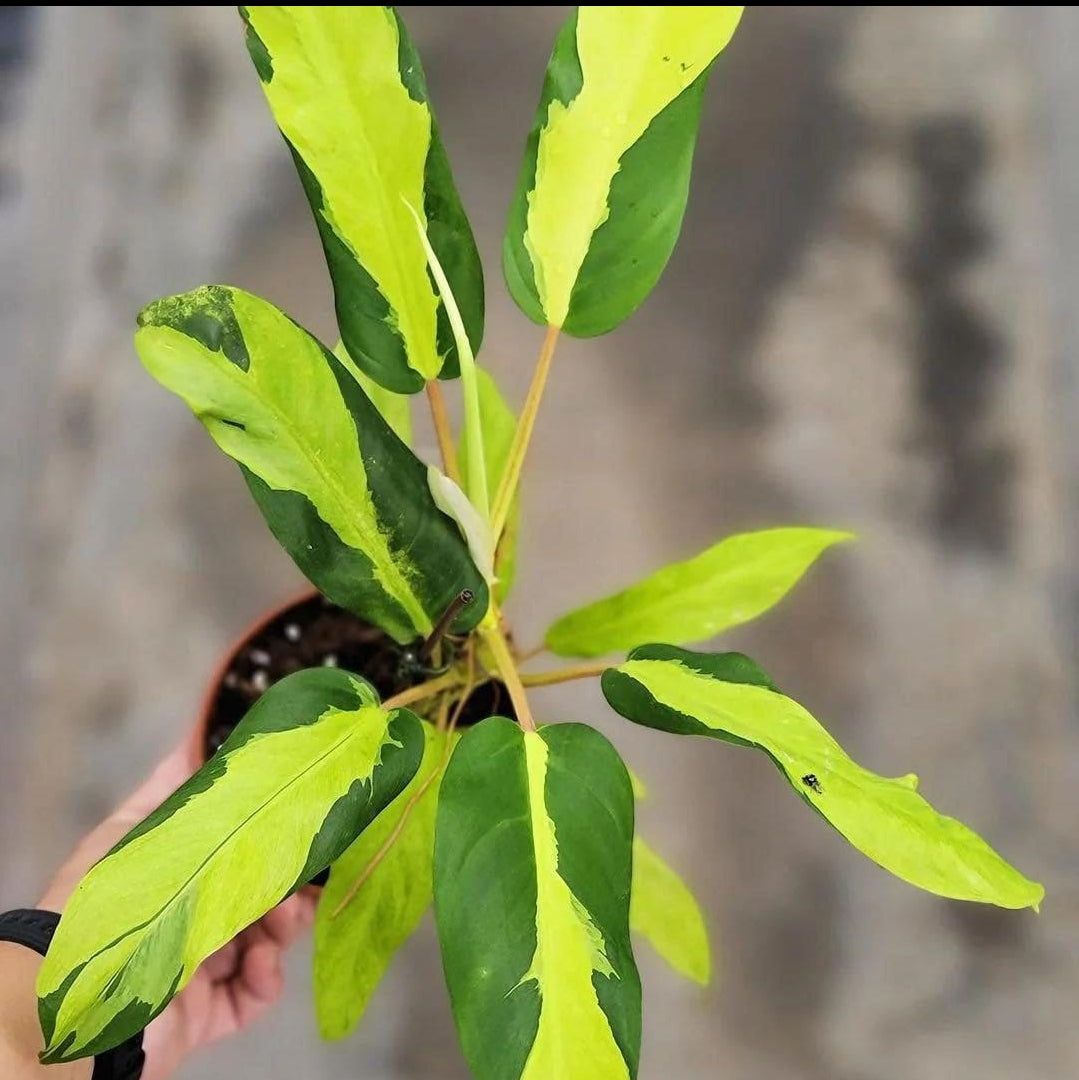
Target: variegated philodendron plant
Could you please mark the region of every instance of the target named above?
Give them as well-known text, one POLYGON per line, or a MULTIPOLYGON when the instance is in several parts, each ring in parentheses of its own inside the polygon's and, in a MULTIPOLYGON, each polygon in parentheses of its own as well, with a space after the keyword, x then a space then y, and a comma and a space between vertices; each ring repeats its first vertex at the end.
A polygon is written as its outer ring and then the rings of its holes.
POLYGON ((477 1080, 626 1080, 638 1074, 642 1000, 630 931, 651 942, 677 971, 703 984, 710 976, 709 946, 701 914, 688 888, 634 830, 634 803, 643 792, 607 738, 582 723, 535 723, 527 688, 595 674, 615 712, 640 725, 764 750, 796 796, 866 856, 904 880, 941 896, 1014 908, 1036 907, 1044 894, 963 824, 939 814, 920 796, 914 775, 884 779, 855 763, 822 725, 744 654, 685 650, 774 606, 824 552, 850 538, 840 531, 791 527, 741 534, 557 620, 545 635, 546 652, 593 662, 530 674, 502 612, 512 581, 518 525, 517 485, 558 334, 597 335, 619 326, 654 287, 680 233, 703 94, 715 63, 740 21, 741 7, 579 7, 555 42, 504 238, 504 273, 515 302, 546 330, 529 397, 516 417, 476 358, 482 338, 485 291, 476 245, 449 168, 416 49, 392 7, 241 8, 249 53, 314 213, 333 285, 341 342, 331 350, 273 304, 234 287, 209 285, 152 303, 140 314, 135 346, 148 372, 187 403, 221 449, 236 461, 271 530, 316 588, 406 649, 439 659, 384 702, 361 671, 303 670, 269 688, 211 760, 89 871, 69 903, 39 978, 46 1063, 92 1055, 122 1042, 158 1014, 208 956, 327 866, 316 929, 315 996, 323 1034, 339 1039, 357 1024, 387 966, 433 900, 444 968, 463 1051, 477 1080), (458 727, 463 701, 487 680, 504 683, 516 714, 458 727), (411 450, 411 394, 429 395, 442 461, 426 464, 411 450), (439 382, 461 379, 461 439, 451 435, 439 382))

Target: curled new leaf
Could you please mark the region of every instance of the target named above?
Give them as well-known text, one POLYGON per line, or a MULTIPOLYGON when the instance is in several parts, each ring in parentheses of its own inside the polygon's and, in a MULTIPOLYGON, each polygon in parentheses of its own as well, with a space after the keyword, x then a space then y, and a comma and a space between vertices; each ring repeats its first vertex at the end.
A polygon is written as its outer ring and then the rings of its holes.
POLYGON ((610 705, 628 720, 679 734, 694 734, 760 748, 770 755, 798 795, 837 829, 858 850, 901 879, 945 897, 986 902, 1009 908, 1037 907, 1045 893, 1042 886, 1025 878, 964 824, 936 812, 917 791, 917 777, 884 778, 857 765, 808 711, 781 693, 752 661, 737 653, 713 654, 695 653, 665 645, 651 645, 634 650, 626 662, 603 673, 603 691, 610 705))
POLYGON ((41 1060, 50 1063, 94 1055, 119 1044, 147 1025, 187 983, 201 962, 334 860, 409 782, 421 761, 423 735, 419 719, 406 710, 383 711, 371 686, 341 670, 317 669, 299 672, 270 687, 242 720, 218 753, 91 869, 69 900, 39 975, 39 1015, 47 1047, 41 1060))
MULTIPOLYGON (((493 377, 485 368, 477 366, 476 372, 480 415, 480 427, 484 444, 488 491, 493 495, 499 488, 509 455, 517 425, 517 418, 506 402, 493 377)), ((511 590, 516 575, 518 538, 520 523, 520 501, 519 493, 514 496, 503 533, 495 553, 496 597, 499 603, 503 602, 511 590)), ((462 475, 469 476, 473 448, 467 427, 461 433, 459 452, 462 475)))
POLYGON ((733 35, 743 9, 737 6, 583 6, 572 14, 556 41, 526 153, 504 243, 504 271, 513 298, 530 318, 583 337, 606 332, 630 315, 656 283, 676 242, 684 211, 703 94, 713 61, 733 35))
POLYGON ((472 728, 462 739, 443 778, 437 817, 434 884, 436 913, 445 973, 461 1044, 477 1080, 631 1080, 636 1074, 640 1037, 640 985, 628 937, 634 798, 626 769, 606 738, 584 724, 559 724, 527 732, 497 716, 472 728))
POLYGON ((393 432, 340 361, 278 308, 240 289, 208 286, 152 303, 140 316, 135 346, 144 365, 157 380, 184 399, 220 448, 239 463, 270 529, 315 586, 327 597, 379 626, 402 643, 427 633, 461 590, 471 589, 478 600, 460 615, 454 626, 460 633, 474 626, 487 607, 487 587, 454 523, 437 508, 428 486, 426 468, 393 432))
POLYGON ((430 106, 421 63, 400 16, 393 8, 381 6, 250 6, 241 10, 247 24, 247 44, 275 119, 290 148, 319 229, 332 278, 340 333, 351 357, 374 379, 391 390, 415 394, 429 378, 457 375, 456 348, 449 323, 427 271, 427 261, 408 207, 415 207, 457 299, 473 351, 478 351, 483 327, 483 276, 473 236, 458 195, 430 106))
POLYGON ((547 631, 546 646, 559 655, 592 657, 629 649, 653 640, 665 640, 681 644, 705 639, 757 617, 779 602, 827 548, 851 538, 849 534, 832 530, 793 527, 771 529, 731 536, 688 561, 671 565, 615 595, 584 606, 558 619, 547 631))

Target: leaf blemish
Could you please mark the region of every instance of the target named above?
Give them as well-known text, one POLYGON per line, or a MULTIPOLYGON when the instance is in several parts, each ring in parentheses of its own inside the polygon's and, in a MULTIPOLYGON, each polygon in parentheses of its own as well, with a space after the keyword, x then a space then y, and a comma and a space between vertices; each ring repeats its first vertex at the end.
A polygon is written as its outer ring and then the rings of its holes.
POLYGON ((806 786, 818 794, 823 794, 823 789, 819 780, 815 774, 809 773, 801 776, 801 782, 806 786))

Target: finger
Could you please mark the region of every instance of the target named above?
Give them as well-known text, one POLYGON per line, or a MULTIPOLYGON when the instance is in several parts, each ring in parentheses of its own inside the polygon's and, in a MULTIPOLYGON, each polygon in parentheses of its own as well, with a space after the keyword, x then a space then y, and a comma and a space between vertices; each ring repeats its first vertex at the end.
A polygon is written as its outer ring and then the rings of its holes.
POLYGON ((208 979, 196 976, 188 986, 173 1000, 165 1011, 151 1022, 144 1035, 143 1046, 146 1058, 143 1080, 165 1080, 170 1077, 189 1053, 204 1042, 208 1025, 212 1016, 211 1001, 214 995, 214 988, 208 979))
POLYGON ((236 973, 240 959, 240 945, 235 939, 229 942, 206 960, 202 966, 211 982, 216 983, 232 977, 236 973))
POLYGON ((310 913, 312 907, 308 899, 298 896, 291 896, 264 916, 259 925, 269 939, 283 949, 287 949, 304 933, 311 923, 310 913))
POLYGON ((281 950, 270 941, 264 940, 250 946, 244 953, 240 969, 236 977, 221 987, 229 992, 233 1015, 239 1028, 246 1027, 270 1008, 280 995, 283 987, 283 977, 281 969, 281 950))

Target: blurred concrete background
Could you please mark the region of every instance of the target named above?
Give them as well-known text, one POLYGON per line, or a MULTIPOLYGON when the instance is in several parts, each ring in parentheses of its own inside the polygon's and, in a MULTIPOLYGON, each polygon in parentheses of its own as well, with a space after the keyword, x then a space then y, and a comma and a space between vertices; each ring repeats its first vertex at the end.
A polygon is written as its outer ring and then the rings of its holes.
MULTIPOLYGON (((602 341, 565 343, 539 425, 527 489, 528 535, 512 617, 529 640, 556 614, 745 527, 800 522, 853 527, 861 543, 832 555, 781 609, 724 642, 750 651, 869 766, 892 776, 914 769, 937 806, 967 820, 1049 891, 1041 917, 947 903, 894 881, 853 853, 791 797, 767 761, 747 752, 668 738, 611 721, 592 685, 550 691, 536 702, 549 718, 594 720, 611 733, 652 788, 641 826, 697 886, 717 937, 718 983, 706 994, 679 982, 644 952, 647 1020, 642 1078, 761 1080, 1052 1080, 1079 1075, 1079 881, 1076 663, 1079 376, 1079 15, 1067 8, 770 8, 752 9, 712 80, 685 233, 663 281, 637 317, 602 341)), ((2 9, 0 13, 0 705, 0 904, 29 903, 66 850, 189 726, 218 652, 257 614, 298 587, 297 574, 263 527, 236 473, 180 405, 143 375, 129 342, 135 313, 149 298, 217 279, 261 292, 332 341, 331 299, 314 228, 246 57, 235 13, 227 7, 2 9)), ((502 223, 561 7, 405 8, 488 269, 487 361, 519 402, 540 335, 508 302, 497 267, 502 223)), ((330 1080, 462 1077, 429 926, 394 967, 359 1034, 337 1047, 318 1043, 309 1002, 306 953, 295 955, 287 1005, 249 1035, 190 1064, 185 1080, 260 1076, 330 1080)))

